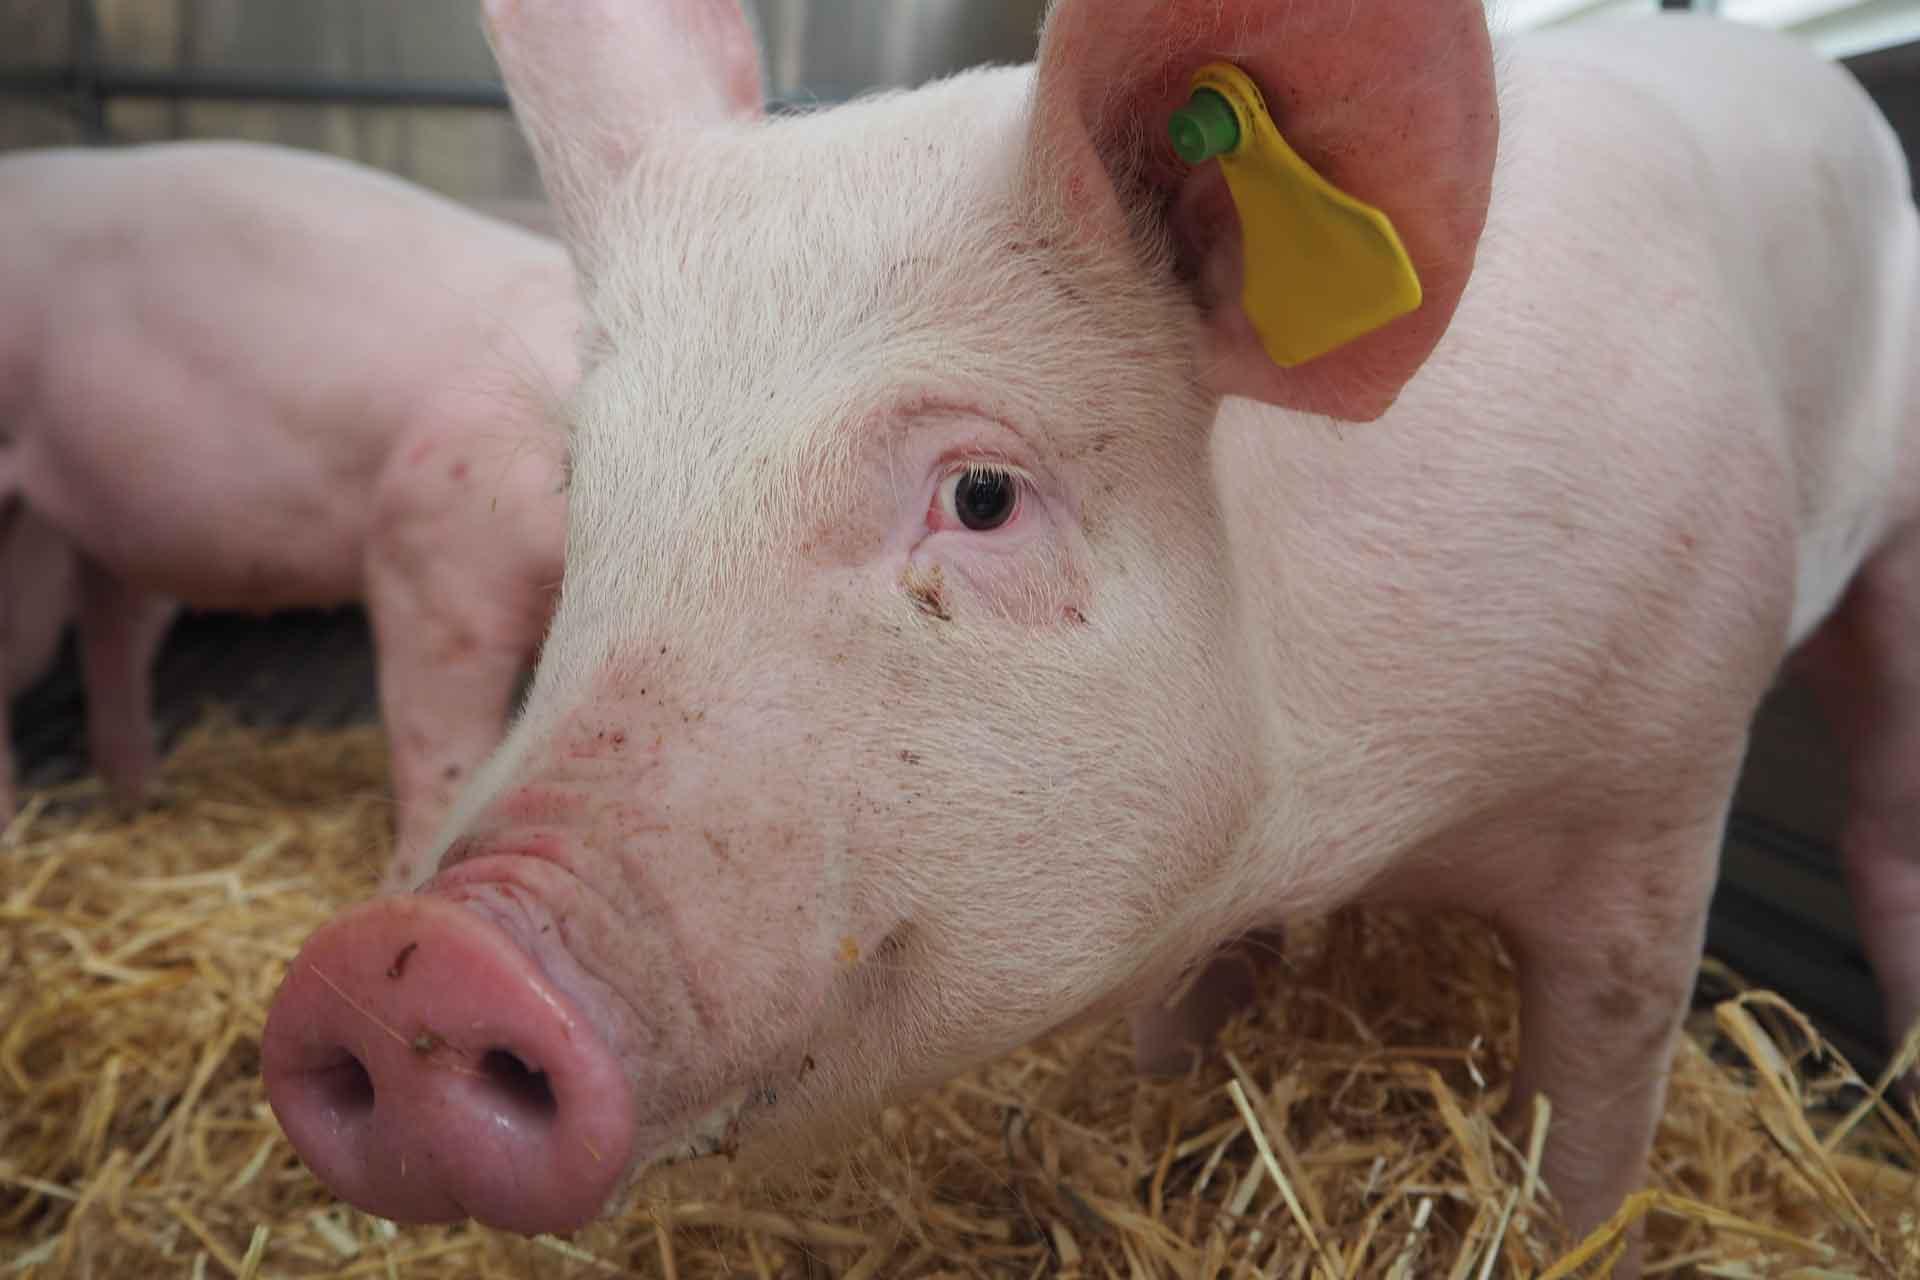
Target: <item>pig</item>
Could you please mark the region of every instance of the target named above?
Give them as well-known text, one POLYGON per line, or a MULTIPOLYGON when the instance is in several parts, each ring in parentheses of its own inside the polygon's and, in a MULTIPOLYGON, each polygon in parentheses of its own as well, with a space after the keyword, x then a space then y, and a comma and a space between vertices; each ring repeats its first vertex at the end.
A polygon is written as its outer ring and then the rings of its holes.
POLYGON ((12 751, 11 701, 50 672, 61 641, 74 616, 76 605, 77 557, 71 545, 30 512, 16 504, 10 509, 0 509, 0 570, 6 589, 0 591, 0 829, 17 809, 12 751))
MULTIPOLYGON (((185 143, 93 152, 51 150, 0 157, 0 295, 0 504, 21 506, 71 547, 92 757, 122 799, 138 797, 154 769, 149 669, 176 605, 253 612, 365 602, 377 646, 380 708, 391 741, 397 853, 391 874, 402 879, 409 850, 422 851, 458 784, 499 740, 518 684, 539 648, 560 575, 565 536, 562 441, 553 414, 575 378, 580 310, 567 249, 383 174, 326 156, 249 143, 185 143)), ((34 591, 11 564, 0 597, 16 604, 34 591)))
POLYGON ((1553 1101, 1543 1175, 1574 1232, 1598 1224, 1641 1179, 1700 952, 1722 830, 1757 703, 1795 649, 1850 703, 1856 786, 1845 854, 1897 1028, 1918 1011, 1920 732, 1920 453, 1915 446, 1916 216, 1895 138, 1851 80, 1780 36, 1679 16, 1493 40, 1479 0, 1057 0, 1032 67, 989 69, 792 118, 762 119, 754 50, 739 10, 716 0, 486 0, 491 37, 582 275, 591 353, 568 409, 570 489, 564 586, 520 719, 456 801, 423 881, 348 910, 308 939, 273 1002, 261 1050, 271 1104, 302 1159, 342 1199, 390 1218, 564 1232, 595 1218, 649 1165, 708 1153, 784 1149, 1058 1027, 1127 1014, 1143 1067, 1177 1065, 1207 1039, 1247 938, 1360 901, 1481 914, 1514 956, 1522 1022, 1509 1104, 1553 1101), (1218 165, 1178 163, 1166 134, 1198 68, 1225 57, 1252 76, 1292 145, 1330 181, 1390 216, 1425 286, 1413 313, 1294 368, 1271 361, 1241 306, 1241 228, 1218 165))

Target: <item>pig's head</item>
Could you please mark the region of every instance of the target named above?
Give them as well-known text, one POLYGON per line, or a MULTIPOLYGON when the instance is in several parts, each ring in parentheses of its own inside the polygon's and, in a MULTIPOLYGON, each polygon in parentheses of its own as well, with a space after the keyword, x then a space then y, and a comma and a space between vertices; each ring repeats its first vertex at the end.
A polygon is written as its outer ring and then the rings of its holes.
POLYGON ((1221 395, 1249 395, 1304 412, 1274 430, 1323 430, 1313 413, 1365 420, 1382 412, 1439 339, 1465 283, 1486 209, 1495 132, 1487 34, 1478 2, 1064 0, 1048 20, 1038 69, 989 71, 794 119, 761 120, 750 36, 737 8, 713 0, 489 0, 501 61, 575 249, 597 336, 571 412, 570 530, 563 596, 520 723, 454 813, 437 866, 414 894, 362 906, 316 935, 293 968, 267 1034, 266 1065, 274 1104, 306 1160, 346 1199, 403 1220, 470 1216, 516 1229, 564 1229, 592 1217, 635 1168, 796 1131, 995 1054, 1073 1017, 1160 992, 1213 944, 1274 906, 1249 830, 1277 800, 1264 757, 1269 713, 1243 654, 1232 537, 1217 512, 1207 441, 1221 395), (1334 179, 1393 214, 1427 286, 1424 309, 1309 366, 1269 364, 1237 306, 1239 227, 1215 167, 1185 171, 1163 138, 1194 69, 1232 57, 1260 81, 1295 144, 1334 179))

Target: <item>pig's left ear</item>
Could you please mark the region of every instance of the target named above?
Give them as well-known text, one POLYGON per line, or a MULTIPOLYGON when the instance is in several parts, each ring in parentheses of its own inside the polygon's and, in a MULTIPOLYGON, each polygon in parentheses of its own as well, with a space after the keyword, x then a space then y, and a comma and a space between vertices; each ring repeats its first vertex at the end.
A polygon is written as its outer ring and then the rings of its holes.
POLYGON ((483 19, 519 120, 531 144, 548 193, 576 250, 598 238, 609 192, 652 145, 684 144, 685 135, 705 124, 760 116, 763 94, 757 45, 738 0, 483 0, 483 19))
POLYGON ((1207 321, 1212 350, 1204 355, 1211 383, 1220 391, 1350 420, 1371 420, 1388 408, 1443 335, 1470 275, 1490 198, 1498 125, 1490 40, 1481 0, 1058 0, 1043 31, 1027 162, 1033 196, 1075 234, 1115 240, 1167 234, 1207 321), (1288 144, 1330 184, 1387 214, 1421 280, 1423 301, 1411 314, 1290 369, 1273 362, 1240 305, 1243 255, 1240 220, 1217 162, 1188 167, 1169 141, 1168 121, 1188 101, 1194 72, 1215 61, 1231 62, 1250 77, 1288 144))

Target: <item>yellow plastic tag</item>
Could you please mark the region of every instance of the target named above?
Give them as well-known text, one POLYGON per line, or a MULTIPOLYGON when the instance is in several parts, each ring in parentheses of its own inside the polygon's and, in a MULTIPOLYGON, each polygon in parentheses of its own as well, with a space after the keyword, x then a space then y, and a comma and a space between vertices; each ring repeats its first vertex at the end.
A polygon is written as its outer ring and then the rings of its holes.
POLYGON ((1423 294, 1418 276, 1387 214, 1337 189, 1308 165, 1288 144, 1269 115, 1258 87, 1238 67, 1216 62, 1199 70, 1192 88, 1214 90, 1230 104, 1239 124, 1239 144, 1218 157, 1241 220, 1244 248, 1243 308, 1271 358, 1283 368, 1302 364, 1381 327, 1420 306, 1423 294))

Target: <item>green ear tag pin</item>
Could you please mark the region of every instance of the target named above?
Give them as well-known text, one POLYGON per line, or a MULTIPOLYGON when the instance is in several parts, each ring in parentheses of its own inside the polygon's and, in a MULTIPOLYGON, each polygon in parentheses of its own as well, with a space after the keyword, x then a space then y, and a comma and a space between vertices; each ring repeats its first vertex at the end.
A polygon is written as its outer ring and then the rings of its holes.
POLYGON ((1286 142, 1268 113, 1258 87, 1236 66, 1215 62, 1195 73, 1191 100, 1172 115, 1168 131, 1177 154, 1190 166, 1218 159, 1240 217, 1245 258, 1242 306, 1272 360, 1285 368, 1300 365, 1377 329, 1421 306, 1422 292, 1417 274, 1387 214, 1339 190, 1313 170, 1286 142))

